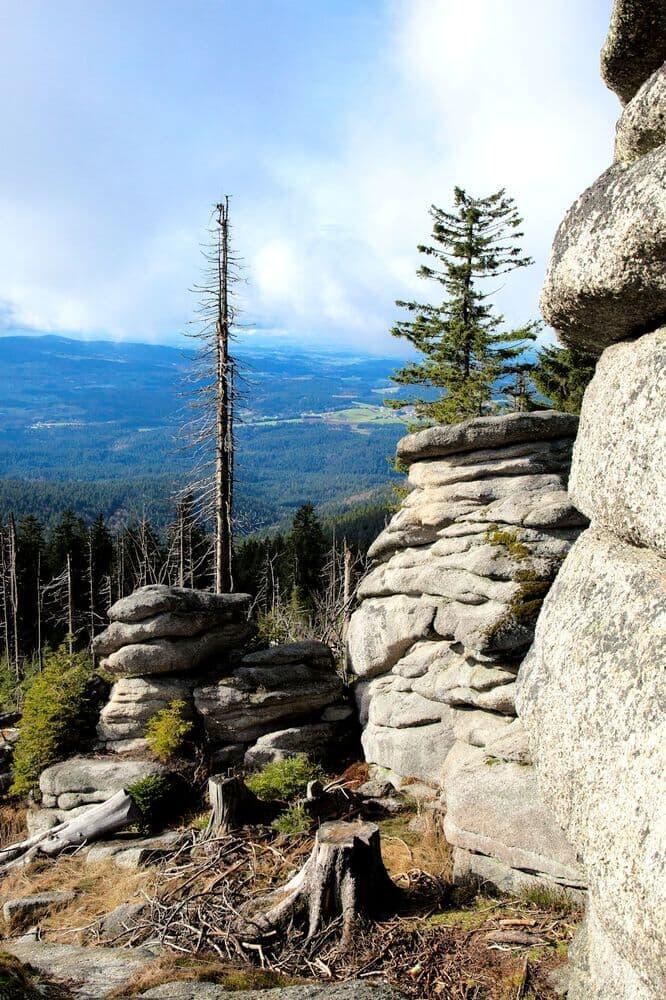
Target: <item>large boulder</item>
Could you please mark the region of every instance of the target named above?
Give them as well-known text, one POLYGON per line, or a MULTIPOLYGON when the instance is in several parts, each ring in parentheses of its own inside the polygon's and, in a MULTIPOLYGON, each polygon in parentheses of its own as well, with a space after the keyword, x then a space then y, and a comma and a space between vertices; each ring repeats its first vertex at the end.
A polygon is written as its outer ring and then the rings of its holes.
POLYGON ((249 594, 215 594, 205 591, 175 587, 163 584, 153 584, 139 588, 130 595, 119 600, 111 606, 108 614, 110 622, 136 623, 165 613, 186 614, 213 614, 218 624, 227 620, 238 620, 247 617, 250 601, 249 594))
POLYGON ((586 392, 579 433, 574 449, 570 485, 571 496, 578 508, 597 524, 606 528, 621 538, 636 545, 647 546, 666 556, 666 406, 664 400, 666 381, 666 326, 655 332, 632 341, 615 345, 607 349, 598 363, 595 375, 586 392))
POLYGON ((628 166, 618 163, 611 167, 579 198, 566 215, 557 232, 541 297, 542 312, 547 322, 556 329, 567 344, 598 354, 611 343, 655 329, 666 315, 666 147, 662 145, 628 166))
POLYGON ((647 80, 625 108, 617 124, 616 130, 615 159, 624 163, 630 163, 666 142, 666 62, 647 80))
POLYGON ((644 81, 666 60, 666 11, 663 0, 614 0, 610 26, 601 54, 601 65, 602 75, 607 85, 625 102, 631 99, 644 81))
POLYGON ((591 528, 578 540, 564 564, 541 612, 533 647, 521 670, 518 709, 525 722, 543 791, 569 839, 579 853, 589 881, 591 905, 600 931, 590 948, 594 997, 660 997, 666 994, 666 881, 663 870, 666 853, 666 791, 663 780, 666 737, 666 682, 663 665, 666 661, 666 561, 654 553, 628 544, 600 529, 591 528), (601 963, 615 952, 618 965, 632 970, 635 992, 604 993, 599 984, 606 979, 601 963))
POLYGON ((126 760, 104 757, 74 757, 50 766, 41 773, 39 784, 43 804, 48 807, 68 810, 91 804, 105 801, 117 792, 148 776, 164 776, 169 770, 161 764, 146 760, 126 760))
POLYGON ((94 651, 101 660, 101 666, 115 676, 135 677, 188 672, 215 661, 221 665, 230 653, 242 647, 254 632, 248 621, 250 597, 243 594, 213 594, 209 592, 155 584, 143 587, 115 603, 109 611, 110 626, 94 640, 94 651))
POLYGON ((216 744, 253 742, 267 733, 285 729, 293 723, 318 721, 322 711, 341 700, 343 683, 336 673, 330 651, 322 644, 302 643, 284 647, 275 647, 259 653, 247 654, 229 676, 194 688, 194 702, 209 740, 216 744))

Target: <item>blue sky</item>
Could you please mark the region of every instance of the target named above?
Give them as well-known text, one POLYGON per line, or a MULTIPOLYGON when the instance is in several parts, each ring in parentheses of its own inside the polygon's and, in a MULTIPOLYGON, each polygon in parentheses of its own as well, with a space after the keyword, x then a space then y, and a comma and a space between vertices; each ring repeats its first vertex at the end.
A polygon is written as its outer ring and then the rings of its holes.
POLYGON ((396 342, 386 333, 396 315, 393 299, 428 294, 427 284, 415 278, 416 244, 428 235, 430 202, 446 206, 454 183, 481 195, 506 185, 525 217, 526 245, 537 264, 511 279, 499 295, 508 319, 519 323, 537 314, 538 293, 554 231, 567 206, 610 163, 618 101, 599 80, 598 54, 609 22, 609 0, 240 0, 0 0, 0 84, 3 96, 3 154, 0 160, 0 327, 95 337, 172 342, 191 315, 195 303, 188 290, 197 279, 199 247, 213 201, 230 192, 237 247, 245 259, 247 283, 241 291, 246 321, 267 335, 287 336, 316 346, 335 343, 395 354, 396 342))

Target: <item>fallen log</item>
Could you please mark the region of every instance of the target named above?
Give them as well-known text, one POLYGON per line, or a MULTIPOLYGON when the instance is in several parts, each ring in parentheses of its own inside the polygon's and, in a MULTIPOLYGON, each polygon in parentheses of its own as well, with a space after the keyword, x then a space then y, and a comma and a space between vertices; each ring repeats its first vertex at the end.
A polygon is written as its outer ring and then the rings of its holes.
POLYGON ((90 807, 81 814, 50 829, 16 844, 0 849, 0 874, 28 864, 40 853, 49 856, 57 855, 66 848, 80 846, 84 843, 102 838, 125 828, 141 819, 141 813, 131 796, 122 788, 106 801, 90 807))
POLYGON ((359 921, 372 919, 395 908, 400 891, 390 879, 381 858, 379 828, 374 824, 358 820, 350 822, 340 820, 323 824, 318 830, 312 851, 306 863, 286 885, 248 903, 241 911, 238 933, 249 941, 258 940, 284 929, 289 923, 304 922, 307 926, 307 940, 311 939, 334 920, 341 919, 343 945, 349 944, 354 928, 359 921))

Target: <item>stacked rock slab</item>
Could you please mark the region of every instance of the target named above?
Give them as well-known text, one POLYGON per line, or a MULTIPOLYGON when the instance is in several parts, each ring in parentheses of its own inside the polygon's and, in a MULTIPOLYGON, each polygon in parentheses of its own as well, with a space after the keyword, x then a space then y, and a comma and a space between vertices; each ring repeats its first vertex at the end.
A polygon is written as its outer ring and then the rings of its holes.
POLYGON ((217 594, 162 585, 151 585, 140 589, 115 603, 109 611, 110 626, 95 639, 94 649, 101 667, 119 678, 113 686, 109 701, 102 711, 98 728, 99 739, 106 749, 130 752, 145 748, 145 724, 154 714, 174 700, 183 701, 191 711, 193 686, 201 680, 201 673, 213 663, 218 673, 227 672, 233 655, 243 647, 252 633, 247 620, 250 598, 242 594, 217 594))
POLYGON ((370 550, 374 565, 358 591, 362 602, 349 624, 349 647, 352 670, 360 677, 356 685, 366 759, 402 779, 414 778, 443 790, 446 804, 445 832, 455 848, 457 874, 472 874, 512 889, 538 876, 576 889, 583 884, 574 854, 539 799, 524 733, 515 711, 516 674, 532 639, 535 619, 544 596, 585 521, 573 506, 566 490, 577 417, 550 411, 478 418, 458 425, 431 428, 402 439, 397 455, 409 469, 410 494, 370 550))
POLYGON ((223 748, 242 759, 247 766, 254 767, 301 752, 317 758, 325 757, 335 742, 348 730, 352 710, 343 702, 343 685, 335 670, 334 660, 328 645, 317 641, 303 641, 246 654, 229 675, 202 685, 194 689, 194 706, 201 718, 209 742, 223 748))
POLYGON ((666 6, 662 1, 617 0, 602 60, 606 80, 626 103, 618 127, 617 163, 571 208, 556 237, 542 301, 543 313, 571 345, 593 348, 602 355, 583 402, 579 434, 575 446, 570 485, 573 501, 591 520, 591 527, 577 540, 544 604, 537 626, 534 645, 521 670, 518 706, 526 727, 543 794, 581 858, 589 886, 588 914, 572 956, 576 971, 569 995, 572 1000, 654 1000, 666 996, 666 613, 666 183, 666 89, 663 84, 666 55, 666 6))
POLYGON ((95 650, 103 667, 119 677, 101 714, 97 732, 102 748, 116 752, 131 753, 146 749, 145 731, 149 719, 175 700, 184 703, 186 712, 199 723, 220 767, 230 766, 243 760, 251 767, 300 752, 321 757, 348 727, 351 710, 343 701, 343 691, 329 646, 317 641, 300 642, 243 654, 252 630, 247 620, 249 598, 245 595, 220 595, 159 585, 146 587, 117 602, 110 610, 111 625, 95 640, 95 650))

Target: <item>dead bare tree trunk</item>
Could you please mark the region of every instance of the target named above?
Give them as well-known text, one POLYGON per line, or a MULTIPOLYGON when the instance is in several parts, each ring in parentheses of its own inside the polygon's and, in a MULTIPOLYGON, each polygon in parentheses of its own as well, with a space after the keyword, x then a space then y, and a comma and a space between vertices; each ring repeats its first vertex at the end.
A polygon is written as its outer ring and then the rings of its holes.
POLYGON ((21 681, 20 666, 20 659, 18 629, 19 607, 17 561, 18 561, 18 547, 16 527, 14 517, 10 514, 9 523, 9 568, 10 598, 13 626, 13 654, 15 675, 17 684, 21 681))
POLYGON ((40 549, 37 553, 36 582, 36 608, 37 620, 36 624, 37 636, 37 651, 39 670, 41 672, 43 665, 42 638, 42 623, 43 601, 41 574, 41 553, 40 549))
POLYGON ((68 648, 70 656, 74 653, 74 618, 73 595, 73 579, 71 553, 68 552, 66 565, 67 585, 67 611, 68 633, 68 648))
POLYGON ((14 845, 0 849, 0 874, 28 864, 40 853, 50 856, 55 856, 67 847, 80 845, 86 842, 96 840, 125 828, 141 819, 140 811, 126 791, 121 789, 106 801, 91 807, 76 817, 14 845))
POLYGON ((188 495, 195 497, 204 516, 211 518, 213 525, 213 586, 217 593, 233 591, 232 556, 233 550, 234 452, 235 444, 234 435, 237 368, 230 350, 236 316, 233 304, 233 286, 237 280, 239 263, 232 250, 229 216, 229 196, 215 206, 210 247, 204 251, 206 283, 194 289, 203 299, 198 311, 201 318, 200 331, 191 335, 203 342, 196 368, 189 379, 196 385, 192 409, 204 411, 202 418, 190 427, 190 444, 198 451, 200 458, 195 475, 196 479, 181 492, 181 497, 188 495))
POLYGON ((218 594, 232 590, 232 457, 233 453, 232 366, 229 349, 230 324, 229 307, 229 200, 227 196, 224 202, 217 205, 217 312, 215 328, 216 356, 216 438, 215 442, 216 454, 214 502, 215 512, 215 589, 218 594))
POLYGON ((257 940, 281 930, 293 921, 303 921, 307 926, 307 936, 309 940, 334 920, 341 919, 343 945, 348 945, 358 922, 374 918, 395 908, 400 892, 388 875, 381 856, 379 827, 375 824, 358 820, 350 822, 338 820, 323 824, 318 830, 312 852, 305 865, 286 885, 249 903, 241 912, 240 933, 251 940, 257 940))

